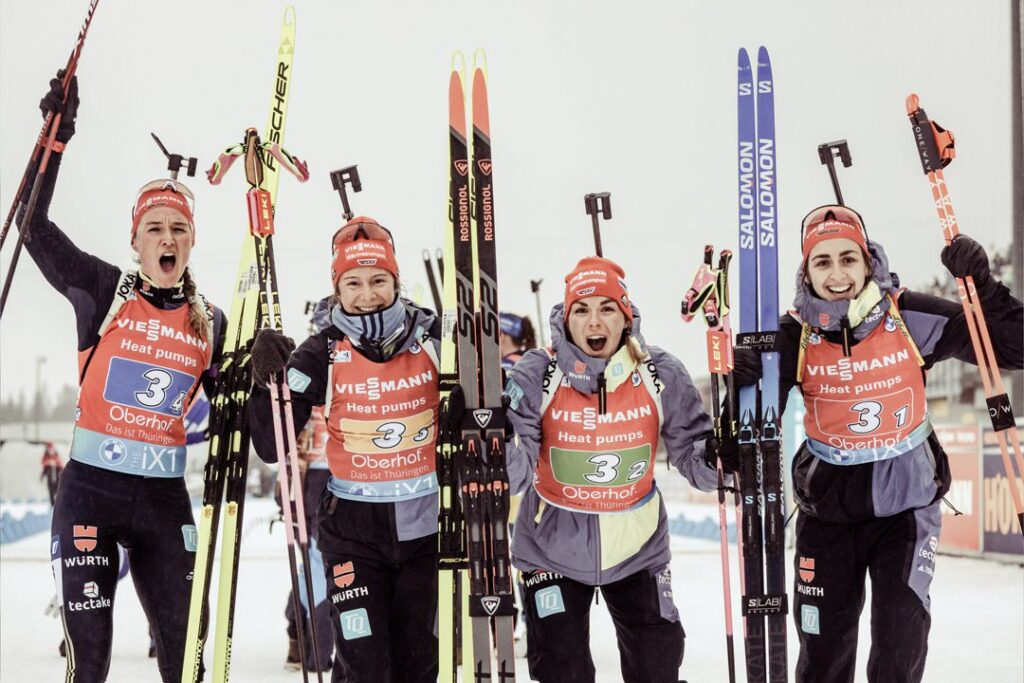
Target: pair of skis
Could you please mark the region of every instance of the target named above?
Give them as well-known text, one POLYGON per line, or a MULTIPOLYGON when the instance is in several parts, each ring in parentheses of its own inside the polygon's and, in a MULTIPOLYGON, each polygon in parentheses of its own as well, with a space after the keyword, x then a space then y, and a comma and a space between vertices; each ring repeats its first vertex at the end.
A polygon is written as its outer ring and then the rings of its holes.
MULTIPOLYGON (((295 36, 295 11, 289 5, 283 15, 271 104, 264 138, 272 142, 262 146, 254 128, 247 131, 243 144, 227 149, 207 175, 215 185, 236 158, 244 158, 250 190, 247 196, 249 212, 249 235, 243 242, 237 279, 215 391, 211 399, 209 455, 204 470, 204 492, 198 527, 198 537, 181 683, 192 683, 200 678, 209 620, 207 604, 210 591, 218 528, 223 507, 224 518, 212 678, 216 683, 229 680, 231 645, 249 450, 247 406, 252 379, 249 350, 257 329, 268 325, 280 328, 279 306, 272 248, 273 215, 281 165, 303 180, 309 177, 304 166, 279 147, 284 134, 295 36)), ((287 522, 294 509, 302 549, 307 543, 295 460, 294 433, 287 385, 271 381, 275 432, 281 464, 282 500, 287 522), (283 444, 282 419, 287 430, 288 448, 283 444)), ((291 522, 287 524, 290 562, 292 566, 293 595, 298 595, 291 522)))
POLYGON ((468 616, 471 639, 463 633, 464 679, 479 683, 492 680, 501 683, 515 680, 513 637, 513 593, 508 534, 508 482, 505 464, 505 412, 502 406, 502 380, 500 360, 493 189, 486 60, 482 49, 474 53, 471 93, 471 139, 468 135, 464 78, 466 64, 461 52, 453 55, 449 84, 449 148, 450 152, 449 227, 445 237, 445 271, 443 280, 444 302, 441 363, 442 417, 446 417, 449 394, 457 383, 464 395, 466 422, 438 435, 437 467, 440 490, 439 529, 439 617, 440 681, 455 681, 456 662, 456 604, 468 616), (468 601, 459 585, 460 578, 468 583, 468 601))
POLYGON ((768 52, 763 46, 758 50, 756 82, 746 49, 738 50, 738 192, 740 297, 740 327, 735 346, 756 350, 761 354, 762 376, 757 386, 740 387, 737 432, 740 454, 739 472, 742 605, 747 676, 749 682, 769 680, 773 683, 787 680, 787 602, 784 547, 785 503, 779 398, 779 357, 775 349, 775 337, 779 326, 777 198, 773 76, 768 52))

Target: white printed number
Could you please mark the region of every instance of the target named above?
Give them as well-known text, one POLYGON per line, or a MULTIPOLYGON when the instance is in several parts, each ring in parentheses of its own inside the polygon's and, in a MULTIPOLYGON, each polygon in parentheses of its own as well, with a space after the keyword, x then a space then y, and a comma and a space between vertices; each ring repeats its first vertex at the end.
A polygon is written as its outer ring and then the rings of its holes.
MULTIPOLYGON (((851 411, 859 414, 858 422, 847 424, 850 431, 859 434, 866 434, 874 432, 880 427, 882 422, 880 416, 882 409, 882 404, 875 401, 861 401, 851 406, 851 411)), ((897 428, 902 428, 906 424, 910 405, 904 405, 892 413, 897 428)))
POLYGON ((399 422, 388 422, 380 425, 377 429, 378 432, 384 432, 383 436, 377 437, 372 440, 373 444, 379 448, 384 449, 388 449, 393 448, 399 445, 406 430, 406 424, 399 422))
MULTIPOLYGON (((607 484, 616 480, 618 476, 618 469, 621 463, 621 457, 614 453, 603 453, 591 457, 588 462, 596 466, 597 472, 585 474, 584 478, 594 484, 607 484)), ((641 479, 649 463, 641 460, 630 465, 627 481, 631 482, 641 479)))
POLYGON ((143 374, 144 378, 150 381, 150 386, 144 391, 138 391, 134 393, 135 399, 142 405, 150 408, 159 406, 165 401, 167 388, 172 384, 172 376, 168 372, 158 369, 151 369, 143 374))
POLYGON ((611 453, 606 453, 593 456, 587 461, 596 466, 597 472, 585 474, 584 478, 593 483, 598 484, 606 484, 615 480, 617 476, 617 468, 621 459, 617 454, 611 453))

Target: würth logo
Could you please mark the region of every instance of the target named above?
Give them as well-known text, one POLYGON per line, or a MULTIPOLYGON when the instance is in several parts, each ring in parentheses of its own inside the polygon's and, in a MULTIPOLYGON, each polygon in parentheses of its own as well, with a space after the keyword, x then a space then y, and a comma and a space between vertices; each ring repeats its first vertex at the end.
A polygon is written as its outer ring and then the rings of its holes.
POLYGON ((352 560, 342 564, 333 566, 332 571, 335 585, 340 588, 345 588, 353 583, 355 579, 354 566, 352 560))
POLYGON ((799 559, 799 575, 802 582, 809 583, 813 582, 815 575, 815 559, 800 556, 799 559))
POLYGON ((81 552, 91 552, 97 547, 97 527, 93 526, 78 525, 74 525, 73 528, 74 547, 81 552))

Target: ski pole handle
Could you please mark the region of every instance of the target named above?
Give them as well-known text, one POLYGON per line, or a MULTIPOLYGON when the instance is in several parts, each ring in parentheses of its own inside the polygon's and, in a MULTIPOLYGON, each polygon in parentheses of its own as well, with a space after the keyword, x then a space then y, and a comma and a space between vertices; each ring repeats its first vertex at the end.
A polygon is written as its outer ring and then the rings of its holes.
POLYGON ((923 171, 927 175, 945 168, 955 157, 955 139, 952 133, 946 130, 934 122, 929 120, 924 110, 920 108, 918 95, 911 93, 905 100, 907 114, 911 124, 923 171))

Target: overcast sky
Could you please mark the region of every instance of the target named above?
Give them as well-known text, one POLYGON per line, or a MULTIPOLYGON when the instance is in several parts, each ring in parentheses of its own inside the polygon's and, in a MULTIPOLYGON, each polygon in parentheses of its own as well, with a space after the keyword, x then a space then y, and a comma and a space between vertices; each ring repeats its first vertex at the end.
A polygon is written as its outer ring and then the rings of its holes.
MULTIPOLYGON (((304 337, 303 303, 329 291, 329 237, 341 223, 341 206, 327 172, 358 162, 365 189, 353 198, 353 208, 392 228, 407 292, 429 298, 419 253, 441 245, 447 202, 447 81, 451 50, 485 47, 489 58, 500 307, 533 315, 536 309, 528 280, 542 278, 544 312, 561 299, 564 275, 594 248, 582 198, 587 191, 612 191, 614 218, 603 231, 605 254, 622 263, 649 342, 672 350, 696 375, 706 372, 703 329, 679 321, 679 303, 707 242, 736 249, 736 51, 768 45, 775 73, 780 229, 781 306, 789 306, 799 253, 799 221, 809 209, 832 200, 831 188, 816 155, 817 143, 847 137, 855 165, 840 172, 846 201, 864 215, 872 238, 882 242, 906 285, 922 284, 940 273, 941 236, 905 115, 904 97, 916 90, 927 113, 956 134, 959 157, 946 175, 963 231, 991 246, 1010 242, 1010 3, 1005 1, 714 2, 528 1, 335 2, 298 0, 294 79, 285 138, 286 149, 308 161, 313 178, 304 186, 282 177, 275 242, 286 329, 296 337, 304 337)), ((67 151, 49 215, 81 247, 123 267, 130 264, 130 208, 139 185, 164 174, 164 159, 147 134, 155 130, 172 150, 198 156, 203 169, 248 126, 263 128, 268 108, 283 3, 258 0, 235 2, 101 0, 79 66, 81 101, 77 133, 67 151)), ((3 0, 0 10, 0 197, 5 215, 40 125, 37 103, 54 71, 64 64, 88 4, 85 0, 3 0)), ((75 329, 72 311, 27 258, 21 261, 0 330, 0 393, 32 387, 36 356, 48 356, 42 378, 53 387, 75 381, 75 329)), ((192 261, 201 290, 226 310, 246 224, 243 173, 235 171, 216 189, 195 178, 197 242, 192 261)))

